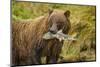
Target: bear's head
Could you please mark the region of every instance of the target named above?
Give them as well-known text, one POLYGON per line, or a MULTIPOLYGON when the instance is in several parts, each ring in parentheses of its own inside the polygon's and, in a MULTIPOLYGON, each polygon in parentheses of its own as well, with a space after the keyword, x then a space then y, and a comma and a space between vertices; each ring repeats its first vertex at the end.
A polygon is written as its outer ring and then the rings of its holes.
POLYGON ((56 36, 55 34, 59 35, 58 34, 56 34, 60 32, 62 36, 63 35, 67 34, 71 26, 69 16, 70 18, 70 11, 68 10, 64 11, 60 10, 49 10, 49 19, 48 17, 49 28, 47 29, 49 29, 47 33, 46 32, 46 37, 43 38, 47 39, 45 38, 49 39, 56 38, 58 37, 54 37, 56 36), (54 33, 54 36, 53 35, 54 33))

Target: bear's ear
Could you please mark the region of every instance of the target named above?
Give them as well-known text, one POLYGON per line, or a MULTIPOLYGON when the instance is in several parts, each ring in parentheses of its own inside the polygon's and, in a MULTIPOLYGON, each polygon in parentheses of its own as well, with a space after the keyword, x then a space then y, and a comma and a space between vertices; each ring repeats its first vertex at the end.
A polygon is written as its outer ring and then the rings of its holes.
POLYGON ((53 11, 53 9, 49 9, 49 16, 53 11))
POLYGON ((64 14, 66 17, 70 17, 70 11, 68 10, 64 12, 64 14))

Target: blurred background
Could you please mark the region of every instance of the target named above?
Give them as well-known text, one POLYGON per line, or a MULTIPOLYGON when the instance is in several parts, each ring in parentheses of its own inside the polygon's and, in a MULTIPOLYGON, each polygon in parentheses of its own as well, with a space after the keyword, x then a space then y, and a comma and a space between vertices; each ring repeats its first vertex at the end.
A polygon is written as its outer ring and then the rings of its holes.
MULTIPOLYGON (((14 21, 28 19, 33 19, 42 15, 43 15, 47 14, 49 9, 55 9, 66 10, 70 10, 71 12, 70 20, 71 22, 71 29, 69 33, 69 35, 71 35, 77 38, 77 40, 75 41, 65 41, 63 46, 62 51, 60 55, 62 57, 60 57, 58 62, 60 63, 61 62, 69 62, 86 61, 95 61, 96 59, 96 6, 90 6, 86 5, 86 6, 70 4, 54 4, 44 3, 40 3, 24 2, 17 2, 13 0, 12 3, 12 20, 14 21)), ((44 61, 42 62, 45 63, 44 61)), ((42 59, 44 60, 44 58, 42 59)))

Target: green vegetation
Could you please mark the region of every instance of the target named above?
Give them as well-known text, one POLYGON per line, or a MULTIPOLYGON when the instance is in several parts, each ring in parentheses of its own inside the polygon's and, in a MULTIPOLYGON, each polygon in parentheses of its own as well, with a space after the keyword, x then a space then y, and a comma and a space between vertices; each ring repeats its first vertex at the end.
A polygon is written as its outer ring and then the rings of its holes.
POLYGON ((12 20, 16 20, 29 19, 33 19, 39 16, 46 14, 48 11, 48 9, 54 9, 69 10, 71 11, 71 15, 70 18, 72 27, 69 33, 71 35, 76 37, 77 39, 77 41, 65 41, 64 43, 64 47, 63 45, 61 56, 64 57, 58 60, 60 61, 64 61, 68 62, 77 61, 92 61, 97 59, 95 59, 96 55, 95 57, 96 44, 95 39, 96 39, 95 37, 96 33, 95 30, 96 26, 95 28, 96 18, 96 11, 95 13, 96 7, 94 6, 89 6, 73 5, 57 4, 38 3, 26 2, 17 2, 13 1, 12 4, 12 20))

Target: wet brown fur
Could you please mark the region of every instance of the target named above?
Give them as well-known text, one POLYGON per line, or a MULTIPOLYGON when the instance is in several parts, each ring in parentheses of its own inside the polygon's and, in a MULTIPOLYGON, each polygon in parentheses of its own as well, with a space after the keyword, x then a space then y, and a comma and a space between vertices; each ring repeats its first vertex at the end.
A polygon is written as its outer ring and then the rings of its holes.
MULTIPOLYGON (((25 20, 13 22, 12 25, 12 64, 16 65, 20 65, 35 64, 31 61, 34 60, 33 54, 34 56, 34 50, 35 48, 39 48, 39 47, 43 48, 41 52, 42 54, 42 56, 45 56, 50 57, 51 56, 59 58, 58 57, 61 51, 61 49, 63 45, 63 41, 61 42, 60 43, 57 39, 49 40, 43 40, 42 36, 43 36, 44 33, 48 32, 49 28, 49 27, 51 24, 49 21, 48 23, 49 15, 45 15, 47 16, 42 16, 34 20, 28 20, 30 21, 25 20)), ((65 28, 65 30, 66 34, 67 34, 70 27, 70 22, 69 19, 67 24, 66 22, 66 27, 68 28, 65 28)), ((47 59, 48 61, 48 58, 47 59)))

